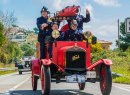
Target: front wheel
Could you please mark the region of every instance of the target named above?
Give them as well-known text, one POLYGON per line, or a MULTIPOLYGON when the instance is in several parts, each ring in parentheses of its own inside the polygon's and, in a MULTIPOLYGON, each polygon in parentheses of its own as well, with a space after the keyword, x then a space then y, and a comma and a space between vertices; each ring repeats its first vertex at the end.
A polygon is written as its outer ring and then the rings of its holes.
POLYGON ((37 76, 33 76, 32 81, 32 85, 33 91, 36 91, 37 90, 37 86, 38 78, 37 76))
POLYGON ((101 91, 103 95, 109 95, 111 91, 112 83, 112 79, 111 70, 110 66, 108 66, 104 64, 101 66, 100 75, 100 80, 101 78, 100 87, 101 91))
POLYGON ((50 91, 51 83, 51 79, 50 68, 51 67, 42 65, 41 68, 41 79, 42 93, 44 95, 49 95, 50 91))
POLYGON ((33 69, 32 70, 32 87, 33 91, 36 91, 37 90, 37 86, 38 78, 37 76, 34 76, 33 69))
POLYGON ((80 90, 84 90, 85 86, 85 83, 78 83, 79 87, 80 90))

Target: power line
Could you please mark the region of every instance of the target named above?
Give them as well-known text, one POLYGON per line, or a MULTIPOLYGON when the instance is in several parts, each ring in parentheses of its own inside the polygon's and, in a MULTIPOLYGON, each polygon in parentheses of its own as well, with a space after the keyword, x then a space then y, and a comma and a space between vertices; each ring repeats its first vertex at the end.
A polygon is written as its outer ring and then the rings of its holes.
POLYGON ((118 21, 117 19, 116 21, 111 24, 100 30, 94 32, 102 31, 109 27, 118 21))

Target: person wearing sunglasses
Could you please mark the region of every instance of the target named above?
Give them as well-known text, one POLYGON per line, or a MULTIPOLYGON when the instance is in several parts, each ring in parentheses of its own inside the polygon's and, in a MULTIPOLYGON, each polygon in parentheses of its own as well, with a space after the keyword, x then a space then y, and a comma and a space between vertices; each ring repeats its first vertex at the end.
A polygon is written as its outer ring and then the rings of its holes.
POLYGON ((69 23, 72 23, 70 25, 70 29, 65 32, 65 38, 64 36, 65 40, 66 41, 81 41, 81 37, 79 33, 80 33, 77 28, 78 24, 77 26, 77 21, 75 20, 73 20, 69 23))

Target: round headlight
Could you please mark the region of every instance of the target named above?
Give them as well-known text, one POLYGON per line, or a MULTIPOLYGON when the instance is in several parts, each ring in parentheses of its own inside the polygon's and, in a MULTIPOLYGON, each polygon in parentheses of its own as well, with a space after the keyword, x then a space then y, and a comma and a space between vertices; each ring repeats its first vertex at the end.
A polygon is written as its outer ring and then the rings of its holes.
POLYGON ((56 30, 55 29, 52 33, 52 37, 56 39, 57 38, 60 36, 60 32, 56 30))
POLYGON ((88 39, 92 37, 92 33, 90 31, 86 31, 85 33, 84 31, 84 36, 87 40, 88 39))

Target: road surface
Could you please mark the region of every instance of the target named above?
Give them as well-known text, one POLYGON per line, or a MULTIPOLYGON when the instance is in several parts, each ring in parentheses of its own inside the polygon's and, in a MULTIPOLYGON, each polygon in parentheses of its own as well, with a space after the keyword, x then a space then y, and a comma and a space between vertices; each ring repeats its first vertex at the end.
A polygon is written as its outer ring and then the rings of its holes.
MULTIPOLYGON (((38 90, 36 91, 32 91, 31 84, 31 72, 23 72, 23 74, 21 75, 18 74, 18 72, 16 73, 5 75, 0 76, 0 95, 10 95, 8 94, 13 95, 39 95, 43 94, 41 92, 41 87, 40 80, 38 80, 38 90)), ((78 88, 78 84, 63 83, 55 84, 57 83, 51 83, 51 90, 50 95, 102 95, 100 90, 100 86, 98 82, 96 83, 86 83, 86 85, 85 90, 81 91, 78 88)), ((112 90, 110 95, 130 95, 130 85, 123 84, 113 83, 112 90)))

